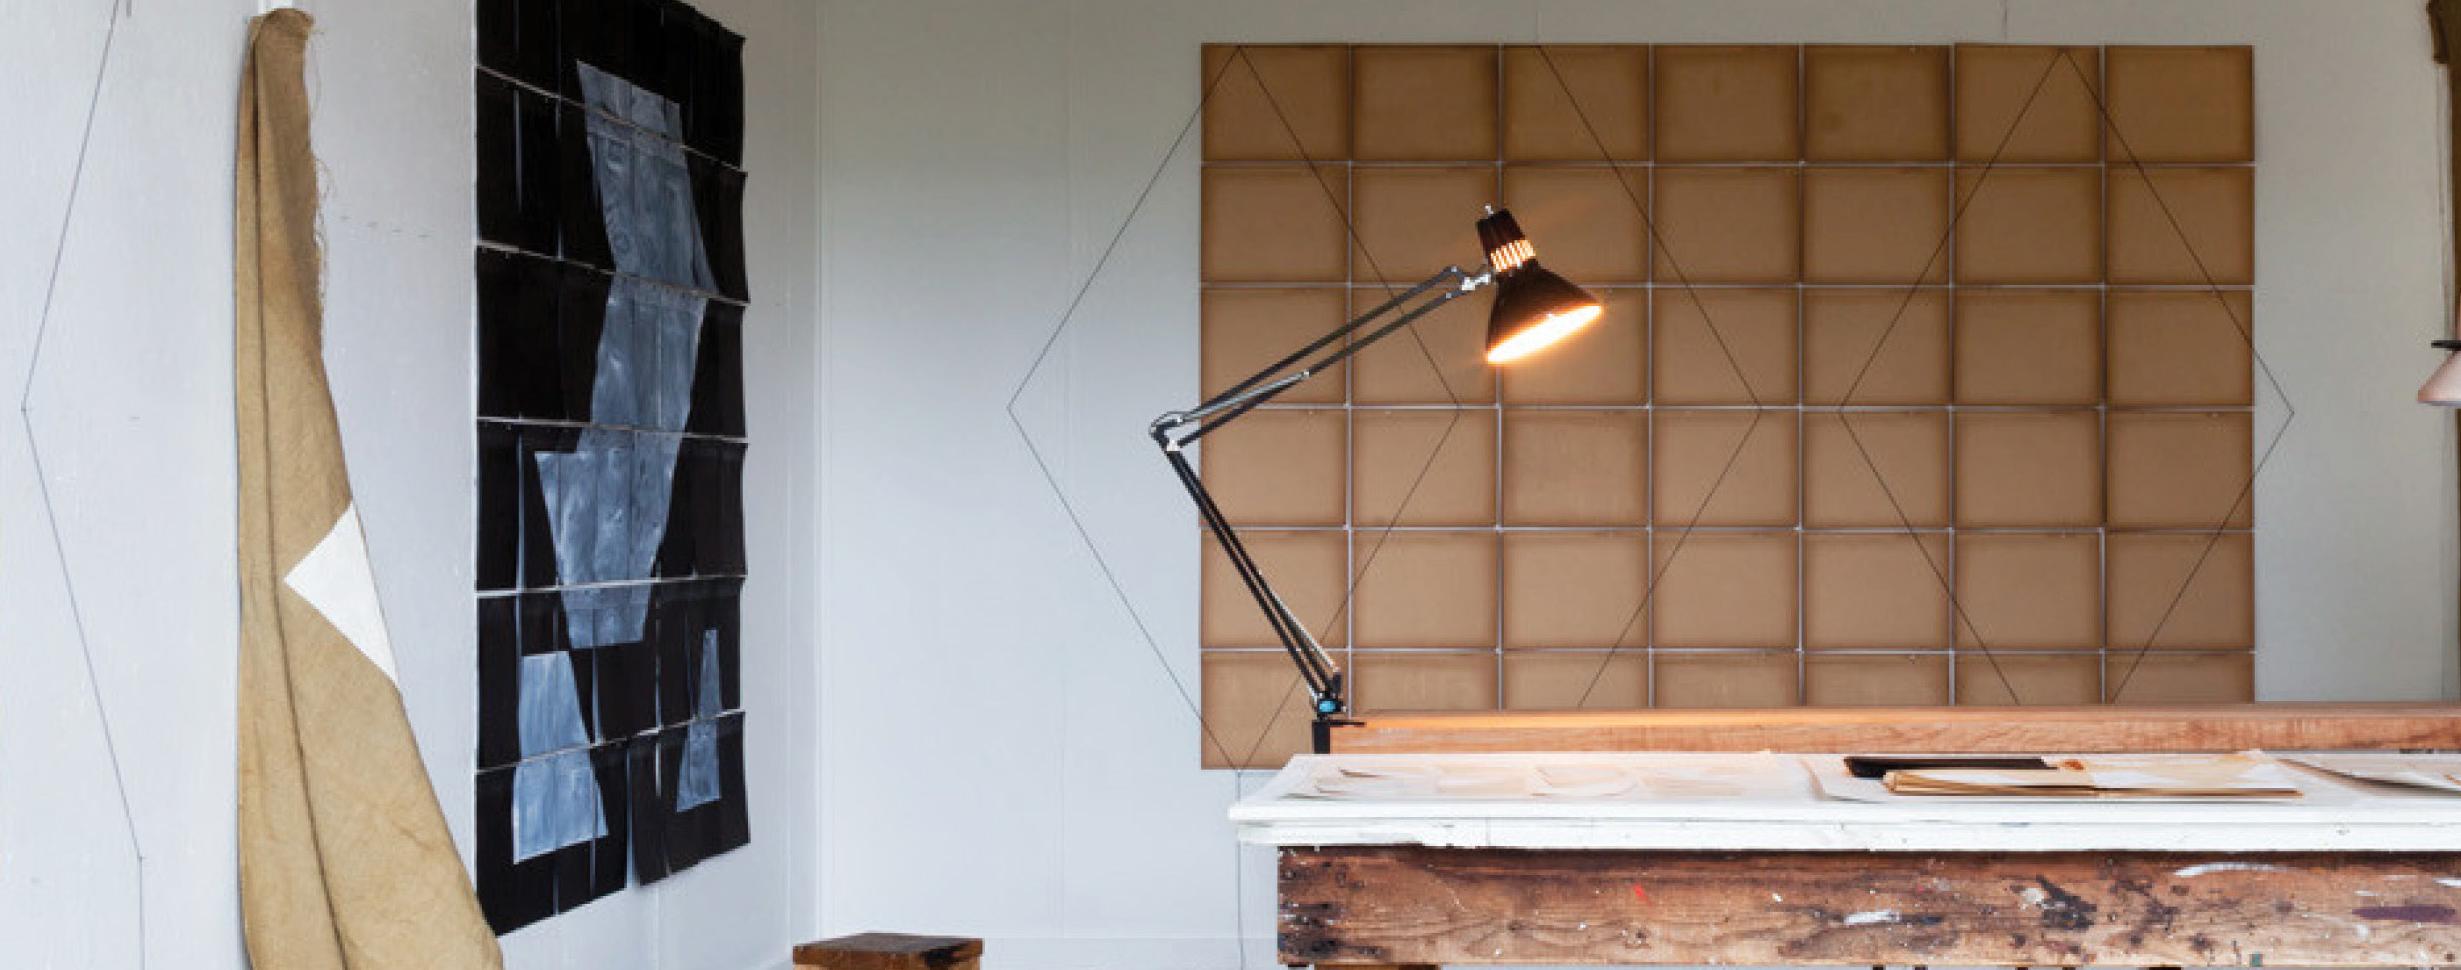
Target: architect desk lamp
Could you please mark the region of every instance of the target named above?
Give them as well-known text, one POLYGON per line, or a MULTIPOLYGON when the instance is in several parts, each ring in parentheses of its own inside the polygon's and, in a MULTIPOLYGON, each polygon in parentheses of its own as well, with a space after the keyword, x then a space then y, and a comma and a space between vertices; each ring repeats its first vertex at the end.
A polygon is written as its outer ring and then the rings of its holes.
POLYGON ((1475 224, 1487 260, 1475 275, 1451 265, 1191 409, 1168 412, 1151 423, 1150 433, 1297 668, 1313 697, 1313 749, 1326 753, 1330 728, 1345 711, 1342 673, 1331 657, 1276 594, 1187 459, 1186 446, 1462 295, 1492 284, 1496 290, 1488 327, 1486 361, 1499 365, 1522 359, 1595 321, 1603 311, 1598 299, 1539 264, 1528 240, 1508 211, 1491 210, 1475 224), (1335 346, 1353 333, 1371 327, 1364 336, 1335 346))

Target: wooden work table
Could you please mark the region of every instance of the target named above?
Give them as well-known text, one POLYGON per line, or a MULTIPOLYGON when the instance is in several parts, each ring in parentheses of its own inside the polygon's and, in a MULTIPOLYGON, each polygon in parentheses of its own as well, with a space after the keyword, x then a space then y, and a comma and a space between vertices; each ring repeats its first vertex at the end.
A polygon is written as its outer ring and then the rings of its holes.
POLYGON ((2356 783, 2298 769, 2299 799, 2173 802, 1938 798, 1849 801, 1813 772, 1836 772, 1836 756, 1753 753, 1568 753, 1302 756, 1230 812, 1244 842, 1278 846, 1280 955, 1283 963, 1346 966, 1525 964, 1644 964, 2429 966, 2461 963, 2461 797, 2356 783), (1595 776, 1604 767, 1643 779, 1628 790, 1506 792, 1457 786, 1429 795, 1325 795, 1311 782, 1325 772, 1427 771, 1493 778, 1498 766, 1595 776))

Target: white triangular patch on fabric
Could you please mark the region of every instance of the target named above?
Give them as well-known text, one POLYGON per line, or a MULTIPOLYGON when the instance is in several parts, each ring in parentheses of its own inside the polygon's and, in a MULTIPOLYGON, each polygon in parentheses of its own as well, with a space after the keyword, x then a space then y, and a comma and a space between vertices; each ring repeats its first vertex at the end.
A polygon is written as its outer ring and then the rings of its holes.
POLYGON ((398 686, 395 660, 381 612, 356 502, 347 506, 327 535, 285 575, 284 584, 304 599, 398 686))

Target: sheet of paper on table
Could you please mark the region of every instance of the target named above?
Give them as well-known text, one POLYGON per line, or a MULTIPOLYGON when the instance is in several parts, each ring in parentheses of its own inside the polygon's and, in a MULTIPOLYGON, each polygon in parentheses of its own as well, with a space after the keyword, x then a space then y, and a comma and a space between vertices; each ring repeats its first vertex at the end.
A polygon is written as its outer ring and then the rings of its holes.
POLYGON ((1882 780, 1888 791, 1897 795, 1963 797, 1990 796, 2109 798, 2175 797, 2188 798, 2300 797, 2300 790, 2285 767, 2267 758, 2249 754, 2181 754, 2177 755, 2094 755, 2054 759, 2046 769, 1934 768, 1888 772, 1882 780))
POLYGON ((1539 759, 1431 762, 1422 760, 1329 760, 1317 763, 1310 774, 1287 792, 1287 798, 1375 801, 1526 800, 1553 801, 1628 800, 1734 796, 1766 785, 1765 756, 1695 759, 1582 759, 1574 755, 1539 759))
POLYGON ((2051 770, 1937 769, 1892 772, 1884 779, 1854 778, 1840 758, 1807 756, 1804 760, 1823 796, 1847 801, 1900 802, 1910 799, 2099 801, 2113 799, 2177 801, 2296 799, 2303 796, 2297 779, 2288 769, 2261 751, 2236 754, 2115 754, 2051 757, 2051 770))
POLYGON ((2281 755, 2283 761, 2346 778, 2457 794, 2461 794, 2461 755, 2417 754, 2388 754, 2365 752, 2316 752, 2281 755))

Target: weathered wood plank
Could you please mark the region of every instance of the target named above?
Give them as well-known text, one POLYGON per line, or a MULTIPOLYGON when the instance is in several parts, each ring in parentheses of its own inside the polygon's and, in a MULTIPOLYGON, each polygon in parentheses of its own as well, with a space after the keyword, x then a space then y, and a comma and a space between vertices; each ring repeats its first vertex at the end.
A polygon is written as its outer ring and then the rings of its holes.
POLYGON ((2250 749, 2461 749, 2461 705, 2433 703, 2278 703, 2144 707, 1944 707, 1598 711, 1371 715, 1330 730, 1332 753, 1401 753, 1553 751, 1610 751, 1985 752, 2230 751, 2250 749))
POLYGON ((2461 963, 2461 854, 2270 854, 2240 855, 2040 853, 1981 854, 1763 853, 1746 854, 1480 850, 1379 846, 1283 850, 1280 865, 1280 957, 1284 963, 1880 965, 2425 966, 2461 963))

